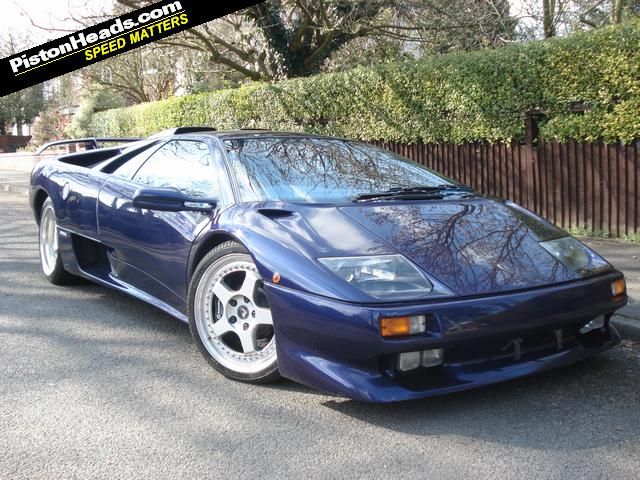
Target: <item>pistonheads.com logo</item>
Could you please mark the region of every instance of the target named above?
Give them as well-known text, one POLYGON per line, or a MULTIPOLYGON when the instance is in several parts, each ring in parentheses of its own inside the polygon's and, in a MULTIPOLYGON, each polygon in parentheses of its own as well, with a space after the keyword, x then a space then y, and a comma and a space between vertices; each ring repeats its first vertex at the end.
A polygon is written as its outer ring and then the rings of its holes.
POLYGON ((168 37, 237 11, 261 3, 256 1, 238 0, 231 2, 207 2, 200 0, 161 0, 134 11, 103 22, 75 33, 26 50, 2 59, 0 63, 0 96, 4 96, 60 76, 168 37))
POLYGON ((124 19, 116 18, 110 26, 88 34, 82 32, 69 36, 63 44, 46 49, 41 49, 37 54, 29 56, 25 54, 9 59, 13 73, 17 76, 45 66, 58 60, 81 52, 85 52, 85 59, 89 61, 126 49, 127 46, 136 44, 160 34, 167 32, 177 27, 187 25, 189 21, 180 1, 177 1, 138 15, 136 20, 129 18, 124 19))

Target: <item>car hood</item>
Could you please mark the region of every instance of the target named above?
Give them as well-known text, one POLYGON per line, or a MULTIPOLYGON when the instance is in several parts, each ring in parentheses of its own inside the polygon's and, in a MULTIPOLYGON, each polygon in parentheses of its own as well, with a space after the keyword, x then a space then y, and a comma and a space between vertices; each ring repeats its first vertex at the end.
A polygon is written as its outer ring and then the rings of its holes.
POLYGON ((559 262, 540 246, 539 242, 566 235, 562 231, 514 205, 487 198, 376 204, 361 204, 339 208, 342 212, 376 235, 460 295, 478 295, 531 288, 578 279, 579 275, 559 262))

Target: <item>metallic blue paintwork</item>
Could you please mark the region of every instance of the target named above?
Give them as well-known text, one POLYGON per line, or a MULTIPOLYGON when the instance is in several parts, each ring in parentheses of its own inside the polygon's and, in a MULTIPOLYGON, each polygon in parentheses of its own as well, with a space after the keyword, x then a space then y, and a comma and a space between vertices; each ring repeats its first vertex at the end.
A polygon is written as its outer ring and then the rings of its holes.
POLYGON ((49 180, 55 208, 58 215, 58 223, 60 227, 65 228, 78 234, 94 239, 98 239, 96 212, 96 201, 100 187, 107 178, 105 174, 94 174, 81 167, 70 166, 68 170, 62 170, 52 165, 53 172, 49 180))
POLYGON ((535 230, 531 228, 522 213, 493 200, 481 198, 418 204, 390 204, 379 206, 364 205, 345 207, 341 210, 381 237, 460 295, 474 295, 522 289, 579 279, 579 275, 566 267, 539 246, 539 242, 564 235, 557 230, 538 225, 535 230))
POLYGON ((207 215, 191 212, 159 212, 132 207, 133 196, 138 186, 128 181, 113 176, 101 188, 97 207, 100 232, 100 241, 112 249, 109 256, 114 264, 120 264, 123 269, 122 281, 136 285, 127 275, 134 275, 143 284, 137 284, 144 290, 166 288, 166 297, 177 297, 171 303, 176 307, 180 307, 179 298, 186 299, 186 265, 194 240, 211 220, 207 215))
MULTIPOLYGON (((510 358, 449 365, 443 381, 414 391, 399 387, 393 377, 381 368, 381 358, 401 352, 435 348, 469 347, 493 338, 509 339, 537 329, 553 330, 564 325, 579 324, 624 305, 625 301, 611 303, 610 283, 621 275, 613 273, 600 278, 514 293, 464 300, 458 299, 410 305, 362 305, 348 304, 310 294, 306 294, 272 285, 268 291, 274 318, 278 318, 276 334, 279 342, 284 342, 288 347, 278 351, 281 372, 287 377, 308 385, 366 401, 388 401, 409 399, 449 392, 486 384, 549 368, 549 361, 554 366, 571 363, 601 350, 590 351, 576 346, 558 351, 554 349, 539 356, 530 357, 527 366, 510 358), (433 314, 434 319, 428 323, 428 332, 422 337, 388 340, 380 338, 377 325, 380 317, 425 314, 433 314), (298 315, 304 311, 304 322, 298 315)), ((618 342, 617 332, 610 329, 610 341, 604 343, 604 349, 618 342)))
MULTIPOLYGON (((531 331, 551 331, 564 326, 571 330, 600 314, 608 314, 626 304, 626 298, 612 299, 611 282, 622 275, 614 270, 586 280, 566 268, 539 246, 537 242, 564 235, 555 226, 539 221, 518 207, 496 199, 480 198, 459 200, 390 202, 353 205, 304 205, 267 202, 236 204, 227 197, 213 214, 156 212, 134 208, 131 202, 137 184, 98 171, 48 160, 36 166, 32 175, 32 205, 44 191, 52 198, 60 226, 60 250, 66 270, 145 300, 186 322, 188 284, 198 261, 213 243, 233 238, 246 245, 265 281, 274 319, 281 375, 334 393, 368 401, 394 401, 445 393, 504 380, 566 364, 594 354, 620 341, 613 328, 607 326, 597 347, 586 348, 575 341, 555 350, 526 354, 520 361, 508 357, 461 363, 450 362, 429 377, 406 380, 393 372, 391 356, 404 351, 472 346, 494 339, 510 339, 531 331), (385 304, 345 282, 317 262, 318 257, 391 254, 402 253, 461 296, 453 299, 430 301, 426 298, 385 304), (384 341, 377 332, 380 316, 424 314, 430 315, 428 332, 423 337, 384 341), (92 271, 81 267, 71 234, 95 240, 106 247, 108 263, 92 271), (276 271, 282 276, 278 286, 269 281, 276 271)), ((226 165, 218 163, 215 174, 227 177, 226 165)), ((213 138, 204 136, 213 150, 219 147, 213 138)), ((224 188, 231 193, 231 182, 224 188)))

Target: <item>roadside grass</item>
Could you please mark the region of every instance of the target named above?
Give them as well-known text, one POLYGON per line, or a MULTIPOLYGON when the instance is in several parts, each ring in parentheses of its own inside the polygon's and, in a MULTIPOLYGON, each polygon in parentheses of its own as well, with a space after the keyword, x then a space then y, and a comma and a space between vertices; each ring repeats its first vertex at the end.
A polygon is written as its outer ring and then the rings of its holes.
POLYGON ((613 239, 636 243, 640 243, 640 233, 637 233, 629 235, 624 235, 619 238, 613 238, 607 230, 591 230, 584 226, 574 226, 566 230, 572 235, 577 236, 594 238, 601 239, 613 239))

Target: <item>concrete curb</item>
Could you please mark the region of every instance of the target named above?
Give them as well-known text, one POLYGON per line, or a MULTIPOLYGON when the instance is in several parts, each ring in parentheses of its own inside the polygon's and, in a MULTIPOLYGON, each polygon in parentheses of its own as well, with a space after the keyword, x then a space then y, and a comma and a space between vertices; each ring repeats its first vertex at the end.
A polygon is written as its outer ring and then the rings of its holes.
POLYGON ((629 317, 625 317, 620 315, 614 315, 611 320, 611 324, 618 330, 623 339, 632 340, 640 342, 640 320, 634 319, 629 317))

